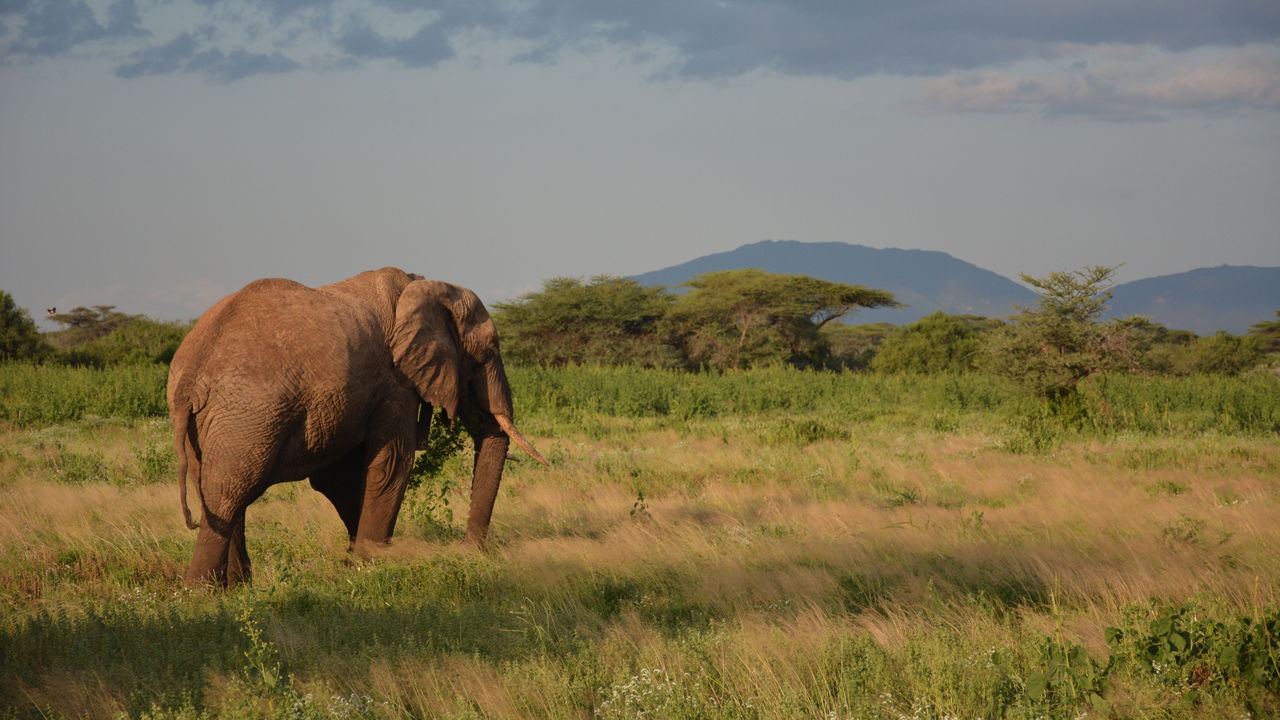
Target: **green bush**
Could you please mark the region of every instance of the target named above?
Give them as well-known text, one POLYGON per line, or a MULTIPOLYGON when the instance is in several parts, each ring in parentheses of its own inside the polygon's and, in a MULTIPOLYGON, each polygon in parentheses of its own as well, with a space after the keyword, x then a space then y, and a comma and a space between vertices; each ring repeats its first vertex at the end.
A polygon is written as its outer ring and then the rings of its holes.
POLYGON ((908 325, 899 328, 886 338, 871 362, 871 368, 878 372, 903 372, 922 373, 963 372, 975 369, 982 342, 979 332, 962 317, 948 315, 939 311, 908 325))
POLYGON ((165 416, 167 412, 165 389, 168 367, 156 364, 116 366, 98 369, 16 364, 0 364, 0 419, 18 426, 40 426, 75 420, 90 416, 130 419, 165 416))
POLYGON ((18 306, 10 294, 0 289, 0 361, 24 360, 39 361, 49 356, 53 352, 41 336, 37 327, 26 310, 18 306))

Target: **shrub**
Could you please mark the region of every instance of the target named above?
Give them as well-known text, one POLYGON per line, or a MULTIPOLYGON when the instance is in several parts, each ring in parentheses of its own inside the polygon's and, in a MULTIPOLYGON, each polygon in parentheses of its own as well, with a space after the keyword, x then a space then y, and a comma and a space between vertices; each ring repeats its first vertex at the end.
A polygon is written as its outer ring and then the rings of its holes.
POLYGON ((38 329, 26 310, 17 306, 12 296, 0 289, 0 361, 19 360, 27 360, 38 361, 49 356, 53 351, 41 337, 38 329))
POLYGON ((962 372, 974 370, 982 342, 977 331, 961 317, 948 315, 939 311, 898 329, 886 338, 871 362, 871 368, 878 372, 908 372, 921 373, 962 372))

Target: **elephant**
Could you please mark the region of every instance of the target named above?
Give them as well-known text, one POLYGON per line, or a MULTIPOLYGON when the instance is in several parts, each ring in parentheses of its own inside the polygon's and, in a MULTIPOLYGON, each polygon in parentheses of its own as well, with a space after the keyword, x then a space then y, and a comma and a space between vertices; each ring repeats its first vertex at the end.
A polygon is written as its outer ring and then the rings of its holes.
POLYGON ((232 585, 251 578, 244 533, 246 508, 272 485, 305 479, 331 502, 348 532, 350 552, 363 558, 391 540, 415 451, 426 439, 435 409, 442 409, 448 422, 463 421, 476 445, 466 541, 483 548, 511 439, 541 464, 548 463, 513 425, 513 403, 493 321, 477 295, 465 288, 387 267, 316 288, 281 278, 258 279, 216 303, 200 317, 172 357, 166 390, 186 526, 198 530, 194 556, 185 576, 188 584, 232 585), (187 478, 194 482, 204 521, 195 524, 187 500, 187 478))

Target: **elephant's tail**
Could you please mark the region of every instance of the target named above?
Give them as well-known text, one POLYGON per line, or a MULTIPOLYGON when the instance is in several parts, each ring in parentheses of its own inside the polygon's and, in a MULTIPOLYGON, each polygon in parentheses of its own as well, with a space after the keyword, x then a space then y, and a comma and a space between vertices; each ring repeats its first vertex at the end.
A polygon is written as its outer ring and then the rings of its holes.
POLYGON ((178 463, 178 476, 182 510, 186 524, 189 529, 197 529, 200 525, 193 521, 188 503, 186 482, 189 470, 198 493, 202 494, 200 486, 200 460, 195 451, 192 435, 194 429, 190 427, 192 419, 190 407, 183 404, 176 412, 173 422, 175 431, 174 448, 178 463))

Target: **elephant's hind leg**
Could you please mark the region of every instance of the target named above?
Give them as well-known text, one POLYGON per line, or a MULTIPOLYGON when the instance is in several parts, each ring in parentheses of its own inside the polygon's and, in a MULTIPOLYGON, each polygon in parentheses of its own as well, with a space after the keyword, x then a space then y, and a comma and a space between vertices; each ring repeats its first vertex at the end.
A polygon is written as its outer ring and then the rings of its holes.
POLYGON ((207 513, 198 533, 193 560, 187 571, 186 580, 189 585, 206 583, 223 587, 250 580, 250 564, 244 537, 245 515, 243 508, 237 513, 233 513, 229 520, 213 518, 207 513))
POLYGON ((230 529, 226 528, 222 534, 215 529, 215 523, 206 516, 199 529, 193 559, 187 570, 186 581, 188 585, 203 584, 211 584, 217 586, 225 586, 227 579, 226 574, 228 554, 230 542, 230 529))
POLYGON ((245 542, 245 512, 242 511, 233 526, 227 556, 227 562, 226 581, 228 586, 250 581, 251 577, 250 561, 245 542))
POLYGON ((203 519, 197 537, 194 556, 186 574, 187 584, 209 583, 220 587, 249 580, 249 561, 244 536, 245 510, 249 504, 259 497, 265 489, 265 483, 260 480, 245 481, 218 469, 220 463, 205 461, 202 475, 203 501, 203 519))

